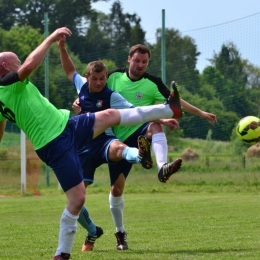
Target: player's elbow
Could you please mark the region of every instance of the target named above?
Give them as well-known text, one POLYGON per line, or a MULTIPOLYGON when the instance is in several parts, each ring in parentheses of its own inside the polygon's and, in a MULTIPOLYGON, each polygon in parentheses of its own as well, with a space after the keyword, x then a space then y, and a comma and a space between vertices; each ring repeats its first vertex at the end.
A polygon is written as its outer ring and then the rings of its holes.
POLYGON ((36 69, 34 63, 29 61, 25 61, 27 62, 25 63, 19 68, 18 72, 18 76, 20 80, 21 81, 22 81, 29 77, 32 72, 36 69))

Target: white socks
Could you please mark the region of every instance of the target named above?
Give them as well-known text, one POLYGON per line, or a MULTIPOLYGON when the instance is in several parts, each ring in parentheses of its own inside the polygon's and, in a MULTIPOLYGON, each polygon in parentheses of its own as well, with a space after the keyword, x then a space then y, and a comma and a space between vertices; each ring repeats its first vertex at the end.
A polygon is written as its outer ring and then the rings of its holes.
POLYGON ((123 232, 124 232, 123 215, 124 203, 124 199, 123 195, 122 195, 118 197, 114 197, 111 193, 109 195, 110 209, 114 223, 116 227, 116 232, 120 231, 123 232))
POLYGON ((70 254, 72 249, 72 244, 73 246, 74 239, 77 229, 77 222, 78 216, 73 215, 65 208, 62 214, 60 222, 60 227, 59 238, 58 247, 56 251, 55 255, 59 255, 62 253, 66 253, 70 254))
POLYGON ((156 158, 157 168, 158 166, 158 171, 159 171, 163 164, 167 162, 168 152, 168 148, 166 136, 164 132, 159 132, 161 133, 153 134, 152 139, 152 149, 156 158))
POLYGON ((160 104, 162 105, 157 105, 147 106, 137 107, 129 109, 119 109, 120 114, 121 118, 119 125, 129 126, 134 125, 140 124, 145 122, 149 122, 155 120, 163 118, 172 118, 173 116, 173 112, 167 103, 166 105, 162 104, 160 104))

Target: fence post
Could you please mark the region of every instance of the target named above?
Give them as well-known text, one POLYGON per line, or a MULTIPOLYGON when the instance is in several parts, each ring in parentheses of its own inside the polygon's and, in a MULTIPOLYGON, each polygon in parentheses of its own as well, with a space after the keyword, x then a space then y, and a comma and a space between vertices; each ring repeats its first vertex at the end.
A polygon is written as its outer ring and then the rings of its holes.
POLYGON ((242 155, 242 167, 245 168, 246 164, 246 160, 245 155, 246 154, 242 155))

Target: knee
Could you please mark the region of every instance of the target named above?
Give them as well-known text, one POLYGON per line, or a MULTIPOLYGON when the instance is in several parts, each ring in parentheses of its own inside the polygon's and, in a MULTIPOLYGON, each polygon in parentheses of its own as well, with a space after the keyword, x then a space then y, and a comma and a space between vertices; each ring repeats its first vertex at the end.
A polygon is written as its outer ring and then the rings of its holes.
POLYGON ((85 194, 78 194, 74 199, 73 197, 72 204, 73 202, 73 207, 76 209, 74 210, 80 212, 85 202, 85 194))
POLYGON ((82 185, 83 188, 79 187, 75 188, 75 190, 71 191, 68 193, 67 194, 68 202, 68 206, 67 206, 70 212, 75 215, 79 214, 85 202, 85 188, 83 184, 82 185))
POLYGON ((85 202, 85 192, 84 194, 80 194, 77 200, 79 202, 77 203, 76 203, 79 208, 81 209, 85 202))
POLYGON ((118 197, 122 195, 123 194, 124 186, 114 184, 114 185, 111 186, 111 193, 114 197, 118 197))
POLYGON ((108 153, 108 157, 109 161, 116 162, 120 161, 121 159, 122 161, 122 154, 124 149, 125 149, 126 146, 127 145, 118 140, 116 140, 112 142, 109 147, 108 153))

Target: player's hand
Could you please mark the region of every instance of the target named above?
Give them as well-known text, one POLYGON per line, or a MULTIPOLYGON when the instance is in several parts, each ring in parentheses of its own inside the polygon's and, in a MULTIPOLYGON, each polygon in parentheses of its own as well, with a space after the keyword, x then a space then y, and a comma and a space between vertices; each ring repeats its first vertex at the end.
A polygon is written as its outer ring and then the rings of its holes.
POLYGON ((57 41, 57 43, 59 47, 60 48, 64 48, 65 46, 66 40, 66 36, 65 35, 61 35, 57 41))
POLYGON ((73 103, 72 105, 72 109, 78 114, 80 114, 81 110, 79 99, 78 97, 73 103))
POLYGON ((201 111, 201 113, 200 117, 207 120, 210 124, 215 124, 217 122, 217 118, 215 114, 210 113, 203 111, 201 111))
POLYGON ((175 129, 179 128, 179 124, 177 120, 172 118, 170 119, 161 119, 160 122, 162 124, 165 126, 169 127, 170 131, 174 130, 175 129))
POLYGON ((59 28, 54 31, 49 37, 51 38, 53 42, 57 41, 61 38, 59 37, 66 36, 71 36, 72 34, 72 33, 68 28, 64 27, 60 28, 59 28))

